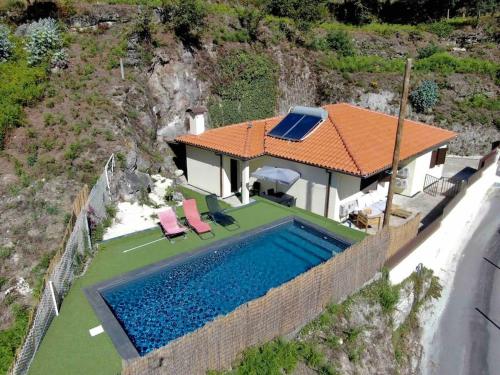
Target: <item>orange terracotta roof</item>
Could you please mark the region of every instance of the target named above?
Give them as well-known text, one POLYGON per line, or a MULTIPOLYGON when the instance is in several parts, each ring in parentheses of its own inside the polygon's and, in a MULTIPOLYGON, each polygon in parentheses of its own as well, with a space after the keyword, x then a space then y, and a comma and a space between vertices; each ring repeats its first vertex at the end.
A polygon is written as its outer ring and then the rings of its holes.
MULTIPOLYGON (((397 117, 365 109, 348 104, 343 103, 323 106, 330 116, 303 141, 297 142, 274 138, 266 135, 283 117, 278 117, 232 125, 208 130, 200 135, 185 135, 178 137, 177 141, 190 145, 203 148, 246 159, 258 157, 264 154, 361 176, 367 176, 389 167, 391 163, 397 124, 397 117)), ((405 120, 401 148, 400 159, 403 160, 443 144, 457 135, 453 132, 410 120, 405 120)))

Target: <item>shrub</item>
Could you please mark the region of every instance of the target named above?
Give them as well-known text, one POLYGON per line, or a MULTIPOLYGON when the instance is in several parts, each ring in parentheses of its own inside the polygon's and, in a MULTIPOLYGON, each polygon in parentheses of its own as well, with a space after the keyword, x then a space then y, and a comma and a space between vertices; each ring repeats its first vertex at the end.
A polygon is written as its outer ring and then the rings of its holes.
POLYGON ((31 65, 37 65, 39 64, 51 56, 53 52, 58 50, 62 47, 63 42, 57 22, 51 18, 47 18, 31 23, 28 27, 27 31, 26 50, 28 53, 28 63, 31 65))
POLYGON ((164 23, 170 24, 179 38, 185 42, 191 42, 197 40, 205 25, 205 20, 207 13, 206 7, 202 1, 198 0, 165 0, 161 9, 161 18, 164 23))
POLYGON ((243 355, 243 359, 240 365, 237 369, 235 373, 239 375, 250 374, 289 374, 293 372, 298 362, 297 345, 291 342, 286 342, 281 339, 278 339, 267 343, 259 347, 254 347, 247 350, 243 355))
POLYGON ((354 45, 347 32, 343 31, 330 31, 326 37, 326 41, 329 47, 334 50, 339 54, 343 56, 354 56, 354 45))
POLYGON ((483 108, 492 111, 500 111, 500 99, 487 97, 485 94, 479 93, 481 94, 475 94, 460 103, 460 107, 463 109, 470 109, 468 108, 474 109, 483 108))
POLYGON ((441 22, 436 22, 426 25, 425 28, 427 31, 435 34, 439 37, 444 38, 448 37, 454 30, 454 26, 444 21, 439 21, 441 22))
POLYGON ((13 46, 12 42, 10 41, 9 34, 9 29, 4 25, 0 24, 0 62, 7 60, 11 55, 12 54, 13 46))
POLYGON ((439 52, 443 52, 443 49, 438 46, 434 43, 432 42, 426 46, 421 48, 417 50, 418 54, 416 58, 421 59, 427 58, 439 52))
POLYGON ((65 69, 68 67, 68 56, 65 50, 61 49, 62 50, 57 51, 52 55, 51 60, 51 66, 52 68, 65 69))
POLYGON ((425 80, 416 89, 411 92, 410 96, 410 100, 413 107, 419 112, 424 112, 429 110, 437 104, 439 97, 439 92, 437 84, 433 81, 425 80))
POLYGON ((238 10, 238 18, 242 27, 245 29, 251 41, 256 41, 258 37, 258 32, 259 26, 261 22, 264 17, 264 14, 258 10, 250 8, 244 8, 238 10))
POLYGON ((270 14, 280 17, 288 17, 301 22, 313 22, 318 20, 321 18, 325 2, 321 0, 269 0, 267 4, 267 9, 270 14))
POLYGON ((83 150, 83 145, 79 142, 77 140, 77 142, 70 144, 68 148, 64 154, 65 159, 72 161, 78 158, 78 157, 81 153, 83 150))
POLYGON ((7 373, 11 364, 14 359, 17 348, 22 344, 28 325, 28 312, 26 307, 22 307, 17 305, 13 305, 13 314, 15 318, 14 324, 10 327, 4 330, 0 330, 0 373, 7 373))

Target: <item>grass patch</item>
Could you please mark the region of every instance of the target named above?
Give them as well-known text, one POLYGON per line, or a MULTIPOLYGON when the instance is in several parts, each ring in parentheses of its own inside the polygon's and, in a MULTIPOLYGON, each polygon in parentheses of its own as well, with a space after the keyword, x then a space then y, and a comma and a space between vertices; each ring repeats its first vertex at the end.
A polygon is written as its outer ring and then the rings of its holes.
POLYGON ((33 294, 36 298, 40 297, 43 290, 45 277, 46 272, 55 253, 55 251, 51 251, 51 252, 44 254, 38 264, 32 269, 33 287, 33 294))
POLYGON ((339 57, 332 55, 327 55, 319 62, 328 69, 336 70, 342 72, 347 72, 351 73, 356 72, 368 72, 372 73, 385 72, 402 72, 404 68, 404 59, 386 59, 378 56, 372 55, 367 56, 363 55, 339 57))
POLYGON ((0 108, 3 108, 0 112, 0 148, 2 150, 8 130, 20 126, 24 124, 24 114, 23 107, 32 105, 43 97, 45 86, 45 82, 48 76, 47 69, 44 65, 35 67, 28 65, 26 52, 23 49, 21 40, 13 37, 15 44, 14 55, 8 60, 0 64, 0 108))
POLYGON ((25 335, 28 327, 28 319, 29 319, 27 307, 17 305, 13 305, 12 308, 15 321, 11 327, 5 330, 0 330, 0 373, 6 374, 10 367, 14 359, 17 348, 22 344, 25 335))
MULTIPOLYGON (((452 73, 462 73, 485 74, 494 77, 500 68, 500 64, 487 60, 472 58, 461 58, 455 57, 445 52, 439 52, 425 58, 419 59, 414 63, 414 69, 426 73, 437 73, 445 75, 452 73)), ((374 55, 363 55, 339 57, 331 54, 327 54, 320 60, 320 64, 326 68, 343 72, 367 72, 371 73, 388 72, 402 72, 405 64, 405 59, 387 59, 374 55)))

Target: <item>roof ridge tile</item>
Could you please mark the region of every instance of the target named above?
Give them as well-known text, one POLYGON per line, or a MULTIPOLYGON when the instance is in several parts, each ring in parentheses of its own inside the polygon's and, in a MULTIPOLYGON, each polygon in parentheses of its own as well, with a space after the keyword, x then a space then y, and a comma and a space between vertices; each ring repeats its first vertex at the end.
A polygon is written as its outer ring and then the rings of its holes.
POLYGON ((333 126, 335 130, 338 134, 340 139, 346 150, 349 156, 358 170, 359 173, 363 173, 361 168, 349 147, 343 135, 331 116, 330 112, 328 110, 328 117, 333 126))

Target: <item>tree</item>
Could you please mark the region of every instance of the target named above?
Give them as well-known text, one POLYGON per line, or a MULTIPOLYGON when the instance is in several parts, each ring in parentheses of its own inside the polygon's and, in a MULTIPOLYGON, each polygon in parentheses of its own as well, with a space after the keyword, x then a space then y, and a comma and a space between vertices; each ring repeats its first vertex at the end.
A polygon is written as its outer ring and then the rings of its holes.
POLYGON ((258 37, 258 30, 261 22, 265 15, 260 11, 256 9, 248 7, 246 7, 239 11, 238 12, 238 16, 241 26, 245 28, 251 41, 256 41, 258 37))
POLYGON ((322 15, 322 11, 325 6, 325 0, 269 0, 267 7, 268 12, 276 16, 283 17, 288 17, 297 21, 310 22, 319 20, 322 15))
POLYGON ((171 25, 175 33, 181 40, 187 44, 197 44, 199 40, 199 36, 205 25, 205 20, 207 12, 204 4, 199 0, 164 0, 161 10, 161 16, 162 22, 167 23, 171 25))

